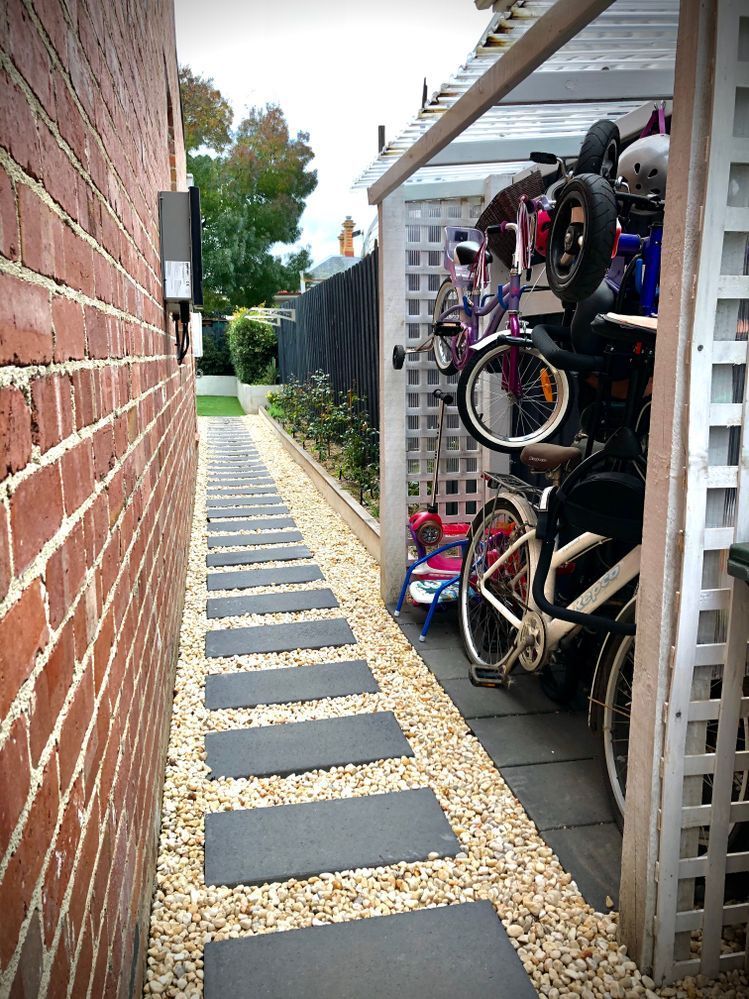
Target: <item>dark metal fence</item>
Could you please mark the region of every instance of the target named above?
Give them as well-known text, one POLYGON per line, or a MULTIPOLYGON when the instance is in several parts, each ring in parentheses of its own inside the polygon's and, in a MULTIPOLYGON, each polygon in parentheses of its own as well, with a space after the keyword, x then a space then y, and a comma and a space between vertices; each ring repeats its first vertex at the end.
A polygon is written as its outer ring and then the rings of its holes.
POLYGON ((372 427, 379 427, 378 398, 378 254, 377 249, 348 270, 333 276, 295 299, 296 321, 282 320, 279 332, 279 366, 282 383, 294 378, 301 381, 312 373, 319 370, 329 373, 333 390, 339 397, 351 390, 366 400, 366 408, 372 427))

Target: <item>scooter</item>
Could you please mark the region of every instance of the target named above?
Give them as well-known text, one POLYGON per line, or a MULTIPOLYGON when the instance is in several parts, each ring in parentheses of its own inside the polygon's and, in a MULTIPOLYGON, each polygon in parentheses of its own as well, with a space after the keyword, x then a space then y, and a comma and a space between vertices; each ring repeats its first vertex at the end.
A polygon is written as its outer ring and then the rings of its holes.
POLYGON ((445 542, 462 539, 467 535, 470 525, 466 523, 445 523, 438 512, 437 501, 439 466, 443 434, 445 407, 453 404, 453 395, 437 388, 432 395, 439 400, 438 433, 431 492, 431 500, 427 507, 412 514, 409 519, 408 527, 419 557, 425 556, 429 550, 436 548, 445 542))

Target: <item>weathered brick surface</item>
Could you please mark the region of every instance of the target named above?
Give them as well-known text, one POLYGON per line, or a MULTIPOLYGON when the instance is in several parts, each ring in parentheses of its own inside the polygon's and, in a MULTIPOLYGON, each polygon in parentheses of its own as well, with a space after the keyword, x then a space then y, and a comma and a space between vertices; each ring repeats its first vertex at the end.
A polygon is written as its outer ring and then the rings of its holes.
POLYGON ((140 993, 174 664, 176 655, 195 469, 193 364, 175 365, 171 328, 163 313, 159 269, 157 191, 185 185, 171 0, 135 0, 127 5, 84 0, 5 0, 0 9, 0 995, 24 997, 127 996, 140 993), (173 102, 174 139, 170 139, 168 99, 173 102))

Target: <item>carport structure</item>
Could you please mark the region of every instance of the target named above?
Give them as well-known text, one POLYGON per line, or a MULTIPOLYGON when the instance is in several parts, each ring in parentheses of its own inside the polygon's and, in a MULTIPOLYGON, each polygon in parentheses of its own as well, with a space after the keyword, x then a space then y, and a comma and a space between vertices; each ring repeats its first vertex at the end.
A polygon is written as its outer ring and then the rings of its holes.
POLYGON ((537 147, 573 155, 588 125, 603 116, 616 118, 624 135, 637 134, 655 98, 673 98, 673 121, 649 455, 620 900, 622 941, 639 965, 659 982, 746 967, 745 931, 749 905, 726 894, 726 875, 749 870, 749 854, 733 852, 729 836, 736 822, 749 820, 749 802, 733 794, 735 775, 749 769, 749 749, 736 733, 749 712, 749 697, 744 697, 749 619, 749 587, 727 575, 728 546, 749 539, 749 453, 746 375, 749 302, 749 4, 736 0, 569 0, 509 4, 501 0, 487 34, 469 62, 363 176, 380 220, 381 559, 383 596, 392 600, 403 572, 403 525, 407 519, 404 376, 389 365, 393 346, 405 339, 405 206, 408 198, 485 192, 485 178, 514 172, 537 147), (745 928, 725 941, 723 927, 745 928))

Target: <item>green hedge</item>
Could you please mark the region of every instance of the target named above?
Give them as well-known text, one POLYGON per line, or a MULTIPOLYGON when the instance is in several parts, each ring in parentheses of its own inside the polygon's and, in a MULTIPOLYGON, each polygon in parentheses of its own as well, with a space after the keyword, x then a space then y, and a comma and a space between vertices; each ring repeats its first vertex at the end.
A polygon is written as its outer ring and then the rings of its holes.
POLYGON ((237 379, 246 384, 275 384, 276 378, 277 338, 273 326, 249 318, 248 311, 243 309, 233 315, 227 328, 227 335, 231 359, 237 379))

